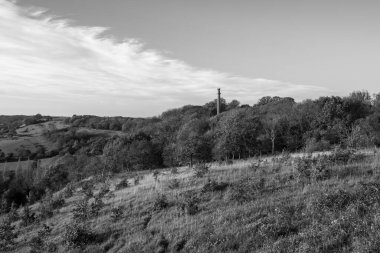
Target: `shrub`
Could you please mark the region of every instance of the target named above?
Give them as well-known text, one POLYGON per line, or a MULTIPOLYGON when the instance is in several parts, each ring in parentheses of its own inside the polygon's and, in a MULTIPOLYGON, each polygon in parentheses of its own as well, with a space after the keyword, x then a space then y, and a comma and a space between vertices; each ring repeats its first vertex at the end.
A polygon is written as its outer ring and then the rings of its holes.
POLYGON ((58 195, 58 196, 52 199, 50 203, 51 208, 54 210, 59 209, 64 206, 65 202, 65 200, 62 195, 58 195))
POLYGON ((69 198, 73 196, 74 191, 74 187, 72 183, 68 183, 65 188, 63 192, 63 193, 64 198, 69 198))
POLYGON ((157 196, 154 201, 153 208, 154 211, 160 211, 167 208, 168 206, 169 208, 169 203, 166 196, 162 194, 161 194, 157 196))
POLYGON ((259 233, 265 238, 270 238, 275 240, 281 237, 285 237, 292 234, 296 234, 298 231, 298 220, 301 215, 304 206, 289 206, 279 205, 274 211, 273 213, 269 213, 266 217, 264 217, 260 220, 259 227, 259 233))
POLYGON ((58 247, 55 243, 51 242, 48 242, 47 244, 46 242, 45 249, 47 252, 53 252, 51 253, 56 252, 58 251, 58 247))
POLYGON ((174 252, 180 252, 185 246, 187 242, 187 240, 186 239, 183 239, 179 240, 179 241, 175 243, 174 248, 174 252))
POLYGON ((244 185, 240 184, 235 184, 230 187, 227 193, 227 196, 228 200, 233 201, 235 201, 241 204, 248 201, 252 200, 254 195, 249 192, 249 188, 248 190, 244 185))
POLYGON ((329 150, 331 147, 330 142, 326 140, 322 140, 318 141, 314 138, 313 138, 306 140, 305 148, 305 152, 309 153, 313 153, 313 152, 329 150))
POLYGON ((91 210, 88 204, 88 200, 86 199, 85 199, 78 201, 75 205, 75 206, 73 210, 74 219, 79 222, 83 222, 90 218, 91 216, 91 210))
POLYGON ((350 149, 346 149, 336 148, 330 155, 329 157, 331 161, 337 164, 346 164, 355 156, 355 152, 354 151, 350 149))
POLYGON ((109 185, 105 183, 103 183, 100 188, 99 191, 98 196, 102 198, 104 197, 110 192, 109 185))
POLYGON ((22 219, 21 225, 24 226, 28 226, 33 223, 34 223, 36 219, 35 214, 31 212, 29 205, 25 205, 23 209, 23 212, 21 216, 21 221, 22 219))
POLYGON ((157 170, 156 169, 153 173, 153 177, 155 181, 158 181, 158 179, 160 172, 157 170))
POLYGON ((102 200, 101 196, 97 195, 96 197, 95 195, 94 201, 91 203, 90 208, 90 212, 92 216, 98 216, 99 214, 99 213, 104 206, 104 202, 102 200))
POLYGON ((17 237, 17 232, 16 234, 14 226, 11 225, 11 220, 8 218, 3 218, 3 219, 0 223, 0 249, 4 250, 5 251, 10 251, 14 248, 15 244, 15 241, 14 241, 17 237))
POLYGON ((146 229, 152 217, 153 216, 149 215, 145 217, 144 218, 142 223, 143 229, 146 229))
POLYGON ((355 197, 352 193, 349 192, 342 189, 338 189, 327 193, 321 194, 320 194, 314 202, 313 205, 316 210, 322 211, 327 210, 335 212, 339 212, 344 210, 354 201, 355 197))
POLYGON ((135 186, 140 184, 140 178, 141 177, 137 176, 135 177, 134 178, 134 184, 135 186))
POLYGON ((209 166, 207 164, 203 163, 195 165, 193 169, 195 173, 194 176, 198 178, 201 178, 205 176, 209 171, 209 166))
POLYGON ((214 180, 212 180, 208 179, 208 182, 203 186, 202 191, 203 192, 207 192, 224 191, 229 185, 230 184, 223 182, 217 182, 214 180))
POLYGON ((316 181, 325 180, 331 177, 331 171, 328 167, 327 161, 323 157, 318 159, 317 159, 316 163, 312 165, 311 177, 316 181))
POLYGON ((122 206, 118 206, 120 207, 113 207, 111 210, 111 219, 115 222, 119 220, 123 215, 123 211, 124 207, 122 206))
POLYGON ((39 220, 43 220, 49 218, 51 218, 53 216, 54 212, 50 204, 50 202, 46 201, 42 201, 39 207, 39 220))
POLYGON ((254 200, 257 193, 262 190, 265 186, 265 179, 263 178, 259 178, 261 179, 255 181, 249 178, 245 178, 231 185, 230 186, 227 193, 227 198, 232 201, 236 201, 240 204, 250 201, 254 200))
POLYGON ((304 184, 307 183, 309 183, 311 178, 312 172, 312 161, 311 157, 303 157, 295 159, 293 166, 296 175, 294 176, 297 178, 298 182, 300 182, 304 184))
POLYGON ((119 190, 129 187, 128 179, 122 179, 116 186, 116 190, 119 190))
POLYGON ((157 243, 157 253, 163 253, 167 252, 169 244, 169 242, 165 237, 164 235, 161 235, 157 243))
POLYGON ((180 186, 180 181, 177 179, 171 179, 173 180, 169 180, 167 184, 167 187, 172 190, 175 189, 179 188, 180 186))
POLYGON ((172 175, 174 175, 178 174, 178 168, 176 167, 172 167, 170 171, 172 175))
POLYGON ((52 194, 49 191, 45 196, 39 207, 39 217, 41 220, 49 218, 53 216, 54 212, 55 209, 59 209, 64 206, 65 202, 65 201, 62 195, 59 195, 53 198, 52 194))
POLYGON ((8 214, 8 217, 11 222, 17 221, 20 217, 17 211, 17 210, 16 206, 14 202, 12 202, 10 210, 8 214))
POLYGON ((94 186, 93 182, 89 181, 85 181, 82 186, 82 192, 85 194, 86 198, 90 198, 94 196, 93 195, 94 186))
POLYGON ((194 215, 198 213, 199 211, 199 206, 200 200, 197 196, 187 193, 185 193, 182 198, 182 199, 179 200, 178 205, 181 210, 185 213, 189 215, 194 215))
POLYGON ((94 241, 95 237, 94 233, 93 233, 84 227, 86 226, 79 224, 75 223, 71 223, 65 227, 65 231, 63 235, 63 240, 66 245, 70 248, 82 247, 94 241))

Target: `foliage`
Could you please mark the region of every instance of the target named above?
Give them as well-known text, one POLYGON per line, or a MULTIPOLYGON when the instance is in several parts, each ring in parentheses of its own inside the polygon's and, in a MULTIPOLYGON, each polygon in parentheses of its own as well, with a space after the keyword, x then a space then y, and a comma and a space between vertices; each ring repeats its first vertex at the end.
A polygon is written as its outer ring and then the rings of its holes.
POLYGON ((217 182, 214 180, 212 180, 208 179, 207 183, 203 186, 202 191, 203 192, 211 192, 222 191, 226 189, 229 185, 228 183, 222 182, 217 182))
POLYGON ((152 175, 153 175, 154 180, 157 181, 158 181, 158 178, 160 174, 160 171, 158 170, 154 170, 152 175))
POLYGON ((200 200, 198 197, 190 192, 186 192, 186 193, 182 195, 177 204, 181 211, 188 215, 193 215, 197 214, 200 210, 199 206, 200 200))
POLYGON ((156 211, 160 211, 165 209, 169 207, 169 203, 167 197, 165 195, 161 194, 159 194, 154 200, 153 206, 153 210, 156 211))
POLYGON ((29 205, 25 205, 23 209, 23 211, 21 217, 21 225, 24 226, 28 226, 35 222, 36 218, 35 213, 33 213, 30 209, 29 205))
POLYGON ((125 178, 123 179, 117 184, 115 189, 118 190, 119 190, 129 187, 128 179, 125 178))
POLYGON ((167 186, 168 188, 172 190, 174 189, 178 189, 180 186, 180 181, 177 179, 172 179, 168 181, 167 186))
POLYGON ((102 197, 101 195, 97 195, 94 197, 94 201, 91 203, 90 208, 90 212, 92 217, 100 215, 99 214, 99 213, 104 206, 104 201, 103 203, 102 197))
POLYGON ((195 177, 200 178, 204 177, 209 171, 209 166, 207 164, 203 163, 199 164, 197 164, 193 169, 195 174, 194 175, 195 177))
POLYGON ((94 241, 96 237, 94 233, 86 228, 84 225, 76 223, 72 223, 67 225, 66 225, 64 234, 63 235, 63 240, 66 245, 70 248, 82 247, 89 244, 94 241))
POLYGON ((15 231, 14 225, 13 227, 11 224, 11 220, 7 218, 3 218, 3 219, 0 223, 0 248, 3 250, 12 250, 16 243, 15 242, 16 237, 17 239, 17 234, 15 231))
POLYGON ((79 222, 84 222, 88 220, 91 216, 91 210, 87 199, 82 199, 84 200, 81 200, 76 203, 74 208, 72 212, 73 212, 74 221, 75 220, 79 222))
POLYGON ((114 222, 118 221, 123 215, 123 211, 124 207, 123 206, 119 206, 117 207, 113 207, 111 210, 111 218, 113 221, 114 222))

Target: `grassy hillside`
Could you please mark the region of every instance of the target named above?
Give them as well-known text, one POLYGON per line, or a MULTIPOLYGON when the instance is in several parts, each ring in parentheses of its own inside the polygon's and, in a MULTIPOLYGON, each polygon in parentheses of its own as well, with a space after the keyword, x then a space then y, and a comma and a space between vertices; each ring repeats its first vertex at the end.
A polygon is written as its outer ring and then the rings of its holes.
MULTIPOLYGON (((379 215, 380 193, 380 154, 374 150, 366 156, 345 151, 334 152, 328 156, 296 158, 282 156, 265 161, 253 160, 241 161, 228 165, 213 164, 208 168, 200 165, 195 169, 183 168, 133 174, 124 173, 109 177, 92 178, 74 185, 70 185, 60 192, 30 207, 37 220, 27 215, 13 223, 18 234, 13 252, 45 252, 117 252, 378 252, 380 248, 379 240, 380 224, 379 215)), ((22 215, 26 212, 21 209, 17 211, 22 215)))
POLYGON ((30 125, 22 127, 16 129, 16 134, 12 137, 6 137, 0 138, 0 150, 6 154, 12 153, 16 155, 21 149, 28 150, 33 153, 37 151, 41 146, 48 152, 53 150, 56 148, 54 144, 46 138, 43 134, 48 131, 58 130, 69 127, 60 120, 54 120, 52 121, 30 125))

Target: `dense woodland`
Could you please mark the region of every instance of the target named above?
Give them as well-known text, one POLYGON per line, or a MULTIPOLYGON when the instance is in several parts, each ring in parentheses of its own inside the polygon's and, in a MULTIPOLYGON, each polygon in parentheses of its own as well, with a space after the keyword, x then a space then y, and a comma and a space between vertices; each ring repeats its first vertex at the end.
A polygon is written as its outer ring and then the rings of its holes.
MULTIPOLYGON (((65 120, 74 127, 82 127, 120 131, 127 133, 127 137, 116 137, 103 141, 94 137, 91 142, 97 154, 101 154, 101 149, 106 157, 116 154, 120 157, 112 157, 119 164, 124 164, 124 169, 131 170, 148 169, 154 167, 162 167, 183 165, 192 163, 241 158, 284 152, 304 151, 308 152, 328 150, 337 145, 345 147, 356 148, 380 145, 380 96, 371 97, 367 92, 354 92, 346 97, 321 97, 315 100, 306 100, 297 104, 291 97, 263 97, 255 105, 241 105, 238 101, 234 100, 229 103, 222 99, 222 111, 221 115, 216 115, 216 102, 212 101, 202 106, 185 106, 181 108, 167 111, 158 117, 142 119, 115 117, 109 118, 90 116, 74 116, 65 120)), ((68 149, 70 153, 80 152, 80 147, 88 151, 88 138, 92 134, 79 136, 75 134, 75 130, 68 133, 52 134, 52 138, 62 143, 63 150, 68 149)))

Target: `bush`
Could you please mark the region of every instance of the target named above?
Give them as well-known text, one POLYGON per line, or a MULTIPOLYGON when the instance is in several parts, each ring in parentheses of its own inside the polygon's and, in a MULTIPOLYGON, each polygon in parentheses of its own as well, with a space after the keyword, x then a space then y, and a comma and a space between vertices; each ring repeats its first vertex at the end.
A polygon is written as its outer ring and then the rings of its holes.
POLYGON ((250 201, 254 200, 257 193, 264 189, 265 185, 265 180, 264 178, 260 178, 259 180, 254 181, 250 178, 246 178, 246 179, 239 180, 239 181, 231 185, 230 186, 227 193, 227 198, 231 201, 236 201, 240 204, 250 201))
POLYGON ((54 210, 59 209, 63 207, 65 203, 65 200, 62 195, 58 195, 58 196, 52 199, 50 203, 51 208, 54 210))
POLYGON ((93 195, 94 186, 93 182, 89 181, 85 181, 82 186, 82 190, 86 197, 86 198, 90 198, 94 196, 93 195))
POLYGON ((178 173, 178 168, 176 167, 172 167, 170 171, 172 175, 177 175, 178 173))
POLYGON ((183 239, 179 240, 179 241, 175 243, 174 248, 174 252, 180 252, 185 246, 187 242, 187 240, 186 239, 183 239))
POLYGON ((11 220, 8 218, 3 218, 3 219, 0 223, 0 249, 4 250, 5 251, 10 251, 14 248, 15 244, 16 244, 14 240, 17 238, 17 234, 15 231, 14 225, 13 227, 11 224, 11 220))
POLYGON ((304 183, 302 184, 308 183, 310 182, 312 173, 312 165, 313 161, 312 161, 311 157, 303 157, 295 159, 293 166, 294 169, 296 174, 295 176, 299 182, 304 183))
POLYGON ((39 209, 40 212, 39 217, 41 220, 52 217, 54 213, 54 210, 59 209, 64 206, 65 202, 65 201, 62 195, 58 195, 57 197, 53 198, 52 194, 49 192, 45 195, 45 197, 41 203, 39 209))
POLYGON ((123 179, 117 184, 115 189, 118 190, 119 190, 129 187, 128 179, 123 179))
POLYGON ((229 184, 224 182, 220 182, 220 183, 213 180, 208 179, 208 182, 203 186, 202 191, 203 192, 207 192, 224 191, 229 185, 229 184))
POLYGON ((330 149, 331 147, 330 142, 326 140, 322 140, 318 141, 314 138, 313 138, 306 140, 305 148, 305 152, 310 153, 320 151, 325 151, 330 149))
POLYGON ((68 183, 65 188, 63 192, 63 193, 64 198, 69 198, 73 196, 74 191, 74 187, 72 183, 68 183))
POLYGON ((89 244, 94 241, 95 237, 94 233, 85 228, 85 226, 80 224, 75 223, 71 223, 73 224, 70 224, 65 227, 65 231, 63 235, 63 240, 66 245, 70 248, 82 247, 89 244))
POLYGON ((135 177, 134 178, 134 184, 135 186, 140 184, 140 178, 141 177, 137 176, 135 177))
POLYGON ((104 202, 102 200, 101 196, 97 195, 96 197, 95 195, 94 201, 91 203, 90 208, 90 212, 92 216, 98 216, 99 214, 99 213, 104 206, 104 202))
POLYGON ((123 211, 124 207, 122 206, 118 206, 120 207, 113 207, 111 210, 111 219, 115 222, 122 218, 123 214, 123 211))
POLYGON ((158 179, 160 172, 157 170, 156 169, 153 173, 153 177, 155 181, 158 181, 158 179))
POLYGON ((199 164, 197 164, 193 169, 195 173, 194 176, 198 178, 201 178, 205 176, 209 171, 209 166, 207 164, 203 163, 199 164))
POLYGON ((328 167, 328 161, 322 157, 322 158, 317 159, 317 161, 312 166, 311 177, 316 181, 325 180, 331 177, 331 171, 328 167))
POLYGON ((172 190, 174 189, 178 189, 180 186, 180 181, 177 179, 171 179, 173 180, 169 180, 167 184, 167 187, 172 190))
POLYGON ((166 196, 162 194, 161 194, 157 196, 154 201, 153 208, 154 211, 160 211, 169 207, 169 203, 166 196))
POLYGON ((190 193, 186 193, 181 197, 183 198, 178 201, 178 205, 181 210, 188 215, 194 215, 198 213, 199 211, 199 207, 200 199, 196 196, 190 193))
POLYGON ((31 212, 29 205, 25 205, 23 209, 23 212, 21 216, 21 221, 22 219, 21 225, 24 226, 28 226, 34 223, 36 219, 35 214, 31 212))
POLYGON ((102 183, 100 188, 99 191, 98 196, 102 198, 106 196, 109 192, 110 194, 110 186, 106 183, 102 183))
POLYGON ((338 213, 345 210, 355 199, 355 196, 351 193, 342 189, 338 189, 327 193, 321 194, 320 194, 314 202, 313 205, 315 209, 315 210, 324 211, 326 210, 336 212, 338 213))
POLYGON ((17 211, 17 209, 15 204, 14 201, 11 205, 10 212, 9 210, 8 217, 11 222, 17 221, 20 217, 17 211))
POLYGON ((88 204, 88 200, 86 199, 82 200, 81 200, 76 203, 74 208, 73 211, 74 219, 79 222, 83 222, 85 221, 91 217, 91 210, 88 204))
POLYGON ((39 220, 43 220, 49 218, 51 218, 53 216, 54 212, 49 203, 50 202, 44 201, 42 201, 39 207, 39 213, 38 218, 39 216, 39 220))
POLYGON ((298 228, 299 224, 298 223, 302 213, 303 207, 302 205, 298 206, 279 205, 274 211, 273 213, 270 213, 265 217, 260 220, 259 227, 259 233, 265 238, 269 238, 275 240, 281 237, 285 237, 294 234, 298 233, 298 228))
POLYGON ((336 148, 330 155, 329 157, 331 161, 337 164, 347 164, 351 159, 354 155, 355 152, 354 151, 350 149, 346 149, 336 148))
POLYGON ((169 241, 162 235, 161 235, 157 243, 157 253, 166 253, 168 249, 169 243, 169 241))
POLYGON ((149 215, 145 217, 144 218, 142 223, 143 229, 146 229, 148 225, 152 218, 152 217, 153 216, 149 215))

